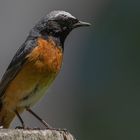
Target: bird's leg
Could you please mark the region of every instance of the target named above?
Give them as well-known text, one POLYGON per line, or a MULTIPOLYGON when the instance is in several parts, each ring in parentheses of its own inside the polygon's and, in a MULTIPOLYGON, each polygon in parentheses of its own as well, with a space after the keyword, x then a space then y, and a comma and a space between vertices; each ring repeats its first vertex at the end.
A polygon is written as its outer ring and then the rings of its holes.
POLYGON ((15 127, 18 128, 23 128, 24 130, 25 126, 24 121, 22 119, 17 110, 15 110, 15 114, 16 114, 21 123, 22 127, 15 127))
POLYGON ((42 124, 46 126, 47 129, 52 129, 52 127, 48 124, 41 118, 29 108, 26 108, 26 110, 38 119, 42 124))
POLYGON ((51 127, 48 123, 44 122, 46 121, 41 118, 34 112, 29 108, 26 108, 26 110, 38 119, 41 123, 45 125, 47 129, 61 131, 68 132, 67 129, 63 129, 55 128, 51 127))

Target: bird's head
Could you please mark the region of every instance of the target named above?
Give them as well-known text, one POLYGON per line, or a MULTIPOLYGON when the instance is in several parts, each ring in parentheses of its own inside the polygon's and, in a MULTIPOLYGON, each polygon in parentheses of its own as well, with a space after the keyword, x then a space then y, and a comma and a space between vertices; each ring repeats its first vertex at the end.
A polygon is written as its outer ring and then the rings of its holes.
POLYGON ((84 26, 88 26, 91 24, 84 22, 80 21, 69 13, 64 11, 53 11, 51 12, 40 20, 35 26, 32 30, 32 34, 35 35, 39 35, 46 38, 46 37, 50 36, 60 39, 60 42, 63 44, 68 34, 74 29, 78 27, 84 26))

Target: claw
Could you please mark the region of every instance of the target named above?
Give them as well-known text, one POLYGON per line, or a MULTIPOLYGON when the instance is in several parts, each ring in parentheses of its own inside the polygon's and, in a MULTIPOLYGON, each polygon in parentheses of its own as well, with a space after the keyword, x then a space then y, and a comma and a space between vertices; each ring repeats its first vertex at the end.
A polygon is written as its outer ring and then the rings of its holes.
POLYGON ((16 126, 15 129, 26 129, 24 127, 20 126, 16 126))

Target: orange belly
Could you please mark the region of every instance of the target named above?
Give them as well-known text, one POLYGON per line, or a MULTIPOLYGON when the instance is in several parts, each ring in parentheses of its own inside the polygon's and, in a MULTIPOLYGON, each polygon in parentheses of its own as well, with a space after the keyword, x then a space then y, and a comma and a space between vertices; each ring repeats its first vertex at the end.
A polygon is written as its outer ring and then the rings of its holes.
POLYGON ((48 41, 45 40, 40 38, 38 41, 37 47, 35 47, 31 53, 26 57, 27 59, 26 63, 23 65, 21 70, 10 84, 6 90, 3 99, 4 97, 4 103, 5 107, 9 110, 13 110, 20 107, 27 107, 32 105, 38 101, 44 94, 46 91, 48 87, 55 78, 61 67, 62 59, 62 50, 58 47, 56 46, 54 42, 50 40, 48 41))

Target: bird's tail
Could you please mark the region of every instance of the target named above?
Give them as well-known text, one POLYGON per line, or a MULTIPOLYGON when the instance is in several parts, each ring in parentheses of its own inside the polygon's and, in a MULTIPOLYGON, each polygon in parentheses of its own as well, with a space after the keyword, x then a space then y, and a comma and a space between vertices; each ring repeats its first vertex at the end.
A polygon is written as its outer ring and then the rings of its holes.
POLYGON ((14 118, 15 117, 15 113, 8 110, 3 106, 1 106, 0 109, 0 126, 4 128, 9 128, 10 124, 14 118))

